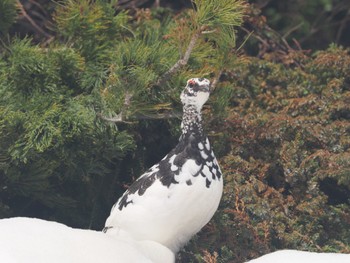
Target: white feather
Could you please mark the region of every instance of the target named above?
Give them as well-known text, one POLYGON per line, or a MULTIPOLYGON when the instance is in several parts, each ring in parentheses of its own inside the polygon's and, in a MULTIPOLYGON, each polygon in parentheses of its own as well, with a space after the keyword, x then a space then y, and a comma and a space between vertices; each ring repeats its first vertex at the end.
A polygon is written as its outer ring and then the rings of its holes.
MULTIPOLYGON (((106 222, 106 226, 112 226, 127 231, 136 240, 148 239, 162 244, 176 252, 195 234, 206 224, 207 224, 217 209, 221 198, 223 184, 222 180, 213 180, 210 188, 206 187, 206 178, 199 175, 195 178, 184 174, 187 173, 184 169, 177 178, 191 178, 193 185, 187 185, 184 179, 180 180, 179 184, 171 184, 170 188, 166 187, 158 180, 153 183, 141 197, 137 194, 133 195, 133 204, 126 207, 121 211, 116 207, 112 212, 106 222)), ((188 161, 186 168, 188 171, 197 172, 198 168, 188 161)))
POLYGON ((99 232, 90 230, 74 229, 59 223, 30 218, 13 218, 0 220, 0 263, 95 263, 99 262, 108 263, 161 263, 166 262, 170 263, 174 262, 174 254, 164 246, 153 241, 134 241, 126 236, 122 237, 117 237, 99 232))
POLYGON ((317 253, 304 251, 292 250, 280 250, 263 256, 253 260, 246 262, 253 263, 350 263, 350 254, 330 253, 317 253))

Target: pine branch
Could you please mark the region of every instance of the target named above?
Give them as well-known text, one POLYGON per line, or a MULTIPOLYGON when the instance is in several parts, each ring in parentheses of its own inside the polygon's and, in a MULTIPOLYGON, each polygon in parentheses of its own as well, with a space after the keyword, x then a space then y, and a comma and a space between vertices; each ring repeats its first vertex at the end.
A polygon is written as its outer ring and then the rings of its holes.
POLYGON ((162 77, 158 80, 157 85, 159 86, 163 84, 164 84, 165 81, 179 70, 179 69, 187 64, 193 49, 201 33, 201 31, 198 31, 193 35, 189 44, 183 57, 178 60, 168 71, 164 73, 162 77))
MULTIPOLYGON (((103 120, 114 123, 124 123, 131 124, 135 122, 130 121, 126 120, 129 119, 126 113, 131 104, 131 99, 134 95, 126 91, 126 93, 123 106, 120 112, 120 113, 113 117, 107 117, 103 115, 101 114, 103 113, 97 113, 97 116, 103 120)), ((140 113, 134 116, 133 115, 133 119, 137 120, 147 120, 164 119, 181 118, 181 113, 167 112, 163 113, 151 114, 144 114, 140 113)))
POLYGON ((168 113, 162 113, 154 114, 142 115, 138 115, 137 118, 139 120, 152 120, 159 119, 157 120, 164 119, 171 119, 176 118, 180 119, 182 115, 182 113, 176 112, 170 112, 168 113))
MULTIPOLYGON (((191 37, 184 53, 180 55, 180 58, 161 76, 158 79, 154 85, 161 86, 180 70, 187 65, 197 43, 202 34, 211 35, 207 37, 209 38, 215 39, 215 42, 222 51, 221 53, 227 53, 235 44, 235 34, 233 28, 241 23, 245 6, 243 0, 236 0, 232 2, 229 0, 225 0, 219 4, 213 0, 196 0, 195 3, 197 8, 191 15, 191 17, 183 28, 189 30, 191 37)), ((115 122, 125 122, 126 117, 125 112, 130 102, 125 102, 120 113, 113 118, 101 117, 105 120, 115 122)), ((214 90, 218 82, 224 66, 221 65, 217 76, 213 81, 212 86, 212 90, 214 90)), ((149 117, 151 119, 156 119, 169 118, 169 115, 154 115, 149 117)), ((137 119, 143 118, 142 116, 138 116, 137 119)))
POLYGON ((101 113, 96 114, 102 119, 107 121, 116 123, 120 122, 127 123, 131 123, 126 121, 125 120, 126 117, 125 117, 127 109, 129 108, 131 103, 131 99, 133 96, 133 94, 132 94, 127 91, 126 90, 124 101, 122 108, 120 112, 117 116, 111 118, 103 116, 101 113))
POLYGON ((207 34, 215 32, 217 30, 205 31, 206 26, 202 26, 198 31, 194 33, 185 52, 184 56, 177 61, 166 73, 164 73, 162 77, 158 80, 157 85, 159 86, 163 84, 170 77, 174 74, 181 68, 187 64, 195 45, 198 39, 201 35, 202 34, 207 34))
POLYGON ((116 123, 127 122, 123 120, 121 114, 116 115, 118 116, 113 117, 109 118, 111 117, 107 117, 103 115, 101 114, 103 113, 97 113, 98 118, 99 117, 103 120, 110 122, 116 123))
POLYGON ((222 48, 230 47, 235 45, 235 34, 233 30, 233 26, 238 26, 242 23, 243 17, 246 7, 246 3, 242 0, 224 0, 220 1, 210 0, 192 0, 196 7, 191 24, 197 29, 192 36, 184 55, 157 81, 156 85, 160 86, 170 77, 187 64, 196 43, 199 38, 202 34, 208 34, 217 33, 219 37, 216 37, 217 44, 222 48))
POLYGON ((211 86, 210 89, 211 87, 211 92, 213 92, 215 90, 218 83, 222 74, 222 70, 220 70, 212 82, 211 86))
MULTIPOLYGON (((171 113, 164 113, 154 114, 142 115, 140 114, 134 117, 137 121, 142 120, 163 120, 176 118, 180 119, 182 115, 179 113, 169 112, 171 113)), ((101 113, 97 114, 97 116, 106 121, 114 123, 121 123, 132 124, 136 122, 131 121, 127 121, 120 116, 120 114, 117 115, 117 116, 109 118, 104 116, 101 113)))

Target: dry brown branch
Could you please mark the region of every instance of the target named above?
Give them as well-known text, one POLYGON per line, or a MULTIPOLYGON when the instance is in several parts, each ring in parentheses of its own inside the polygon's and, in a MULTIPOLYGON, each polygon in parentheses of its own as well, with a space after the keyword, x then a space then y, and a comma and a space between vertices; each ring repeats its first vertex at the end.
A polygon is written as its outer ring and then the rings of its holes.
POLYGON ((166 113, 151 114, 145 115, 138 115, 137 118, 138 120, 149 119, 154 119, 152 120, 159 119, 168 119, 177 118, 181 118, 182 114, 181 113, 173 112, 170 112, 166 113))
POLYGON ((211 33, 203 30, 205 30, 204 26, 203 28, 202 26, 198 31, 194 33, 185 52, 185 53, 182 58, 181 58, 166 72, 164 74, 158 81, 157 84, 158 86, 163 84, 167 79, 175 73, 182 67, 186 65, 187 65, 189 59, 195 45, 198 39, 203 32, 207 33, 211 33))
POLYGON ((204 250, 203 253, 204 254, 203 259, 205 263, 215 263, 217 262, 218 254, 219 253, 215 252, 212 254, 206 250, 204 250))
MULTIPOLYGON (((120 113, 113 117, 107 117, 98 112, 97 116, 99 117, 103 120, 110 122, 117 123, 126 123, 130 124, 134 122, 132 121, 127 121, 127 116, 126 112, 130 106, 131 104, 131 100, 133 96, 133 94, 126 92, 125 98, 124 99, 124 103, 120 113)), ((178 113, 170 112, 164 112, 166 113, 148 114, 138 114, 133 116, 133 119, 140 120, 151 119, 155 120, 156 119, 163 119, 180 118, 182 114, 178 113)))
MULTIPOLYGON (((168 112, 170 113, 166 113, 150 114, 146 115, 140 114, 136 116, 135 117, 136 120, 159 120, 164 119, 181 118, 181 114, 180 113, 168 112)), ((108 117, 104 116, 100 113, 98 113, 97 116, 106 121, 116 123, 124 123, 131 124, 135 122, 131 121, 126 121, 121 114, 116 115, 118 116, 112 117, 108 117)))
POLYGON ((220 79, 222 72, 222 70, 220 70, 215 77, 212 82, 211 86, 210 88, 212 93, 214 90, 215 90, 218 83, 220 79))
POLYGON ((51 37, 51 35, 46 32, 30 17, 23 6, 19 0, 16 0, 17 5, 20 11, 20 12, 24 18, 28 20, 28 21, 34 28, 36 30, 47 38, 50 39, 51 37))

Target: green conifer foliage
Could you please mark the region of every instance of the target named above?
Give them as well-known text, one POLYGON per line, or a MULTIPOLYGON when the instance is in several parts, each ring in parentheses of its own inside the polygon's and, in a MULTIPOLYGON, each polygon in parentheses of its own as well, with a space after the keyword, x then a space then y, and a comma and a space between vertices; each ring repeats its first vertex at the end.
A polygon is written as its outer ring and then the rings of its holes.
POLYGON ((114 48, 118 40, 122 40, 123 34, 127 32, 126 24, 128 20, 128 16, 124 11, 115 16, 114 14, 113 3, 106 1, 68 0, 57 7, 54 19, 56 20, 58 33, 66 38, 67 44, 71 43, 74 47, 78 49, 87 60, 96 60, 102 63, 104 59, 108 59, 109 52, 108 51, 114 48))
POLYGON ((53 17, 56 36, 43 43, 33 44, 30 38, 6 37, 3 33, 7 31, 15 16, 14 1, 0 0, 0 4, 10 10, 10 16, 0 16, 1 41, 0 66, 0 217, 15 216, 32 216, 59 221, 72 226, 101 229, 112 205, 132 181, 161 158, 176 144, 179 133, 181 106, 179 95, 187 79, 194 76, 211 78, 216 88, 204 110, 206 128, 224 173, 225 185, 223 200, 215 219, 180 253, 179 262, 241 262, 269 251, 282 248, 293 248, 317 251, 337 251, 350 253, 349 226, 350 211, 349 148, 349 108, 350 58, 348 49, 332 45, 327 50, 308 53, 293 50, 283 42, 280 36, 269 29, 264 18, 257 16, 243 0, 198 0, 193 2, 193 7, 175 14, 170 10, 162 8, 121 11, 115 9, 115 1, 68 0, 58 2, 53 17), (242 22, 246 10, 252 11, 247 21, 253 24, 254 31, 247 43, 261 42, 259 57, 237 56, 236 29, 242 22))
POLYGON ((16 6, 16 2, 13 0, 1 0, 0 3, 0 36, 7 34, 8 30, 10 27, 15 21, 17 14, 16 6))
POLYGON ((82 84, 81 77, 86 66, 85 60, 73 49, 62 47, 56 47, 45 49, 31 45, 29 40, 15 40, 11 45, 10 51, 2 57, 1 72, 1 117, 2 123, 1 154, 2 165, 1 176, 4 183, 4 198, 9 195, 10 200, 16 200, 16 206, 11 207, 14 214, 31 214, 36 209, 42 209, 42 213, 36 210, 38 216, 44 217, 55 213, 62 217, 61 213, 67 214, 66 220, 72 224, 89 226, 92 212, 85 211, 85 205, 92 207, 93 203, 93 197, 98 195, 97 189, 92 193, 90 188, 112 169, 121 158, 134 147, 132 137, 125 132, 117 130, 98 119, 94 107, 94 94, 85 92, 85 88, 82 84), (84 214, 88 220, 78 220, 73 217, 82 217, 84 214), (76 211, 67 213, 70 208, 76 211), (51 209, 55 210, 53 212, 45 211, 51 209))
POLYGON ((193 10, 187 10, 177 17, 167 9, 140 10, 132 17, 125 11, 115 11, 115 1, 66 0, 58 2, 53 18, 57 36, 47 42, 34 45, 30 38, 20 39, 14 37, 2 48, 0 68, 0 129, 1 136, 0 147, 0 181, 2 186, 0 192, 0 215, 26 215, 58 220, 73 226, 101 228, 112 205, 125 189, 124 184, 130 182, 172 147, 178 135, 179 120, 168 119, 179 115, 172 111, 180 111, 179 94, 188 77, 215 75, 217 61, 213 59, 219 40, 212 40, 207 36, 217 34, 225 35, 224 27, 238 26, 242 19, 243 1, 226 1, 217 6, 213 1, 196 1, 193 10), (205 15, 213 8, 222 15, 205 15), (159 152, 159 156, 147 156, 148 152, 159 152), (185 56, 186 61, 170 71, 185 56), (164 133, 159 134, 159 126, 164 126, 164 133), (234 23, 227 23, 231 18, 234 23))

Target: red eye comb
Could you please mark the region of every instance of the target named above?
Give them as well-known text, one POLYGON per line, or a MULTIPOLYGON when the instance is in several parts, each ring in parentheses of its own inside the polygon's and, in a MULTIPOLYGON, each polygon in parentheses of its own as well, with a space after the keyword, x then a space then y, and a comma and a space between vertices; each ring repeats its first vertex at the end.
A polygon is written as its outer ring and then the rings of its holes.
POLYGON ((188 82, 189 85, 191 86, 195 85, 196 82, 194 81, 196 80, 190 79, 188 82))

